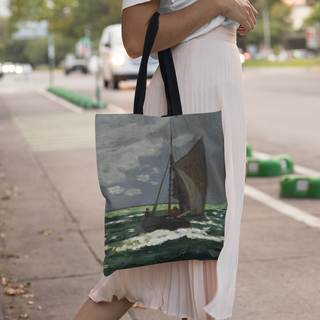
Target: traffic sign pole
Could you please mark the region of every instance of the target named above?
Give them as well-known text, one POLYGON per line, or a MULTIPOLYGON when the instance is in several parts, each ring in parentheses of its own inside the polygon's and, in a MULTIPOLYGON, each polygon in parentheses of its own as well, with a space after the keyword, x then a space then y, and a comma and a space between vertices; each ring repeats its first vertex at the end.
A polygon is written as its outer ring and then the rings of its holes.
POLYGON ((50 68, 49 77, 49 86, 52 87, 54 86, 54 77, 55 59, 55 51, 54 40, 54 36, 51 32, 48 37, 48 55, 50 68))

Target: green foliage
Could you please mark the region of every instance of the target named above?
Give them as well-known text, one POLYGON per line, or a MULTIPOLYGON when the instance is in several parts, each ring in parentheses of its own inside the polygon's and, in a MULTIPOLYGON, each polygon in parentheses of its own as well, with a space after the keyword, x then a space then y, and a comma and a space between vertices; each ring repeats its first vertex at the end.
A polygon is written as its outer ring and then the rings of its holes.
POLYGON ((289 22, 288 19, 292 11, 292 7, 291 7, 287 5, 283 2, 279 3, 277 3, 273 5, 270 9, 269 14, 271 20, 276 20, 274 21, 282 22, 285 24, 290 24, 290 20, 289 22))
POLYGON ((306 4, 310 6, 313 6, 320 2, 320 0, 306 0, 306 4))
POLYGON ((268 10, 270 10, 274 5, 283 3, 282 0, 250 0, 250 2, 254 8, 258 11, 258 15, 262 15, 262 10, 265 5, 268 10))
POLYGON ((56 95, 77 105, 86 109, 93 109, 106 108, 106 102, 100 102, 100 105, 91 97, 69 90, 63 88, 55 87, 49 87, 47 90, 52 93, 56 95))
POLYGON ((306 25, 313 26, 314 23, 316 22, 320 22, 320 2, 317 2, 317 3, 314 7, 313 11, 310 14, 305 20, 304 18, 304 22, 306 25))
POLYGON ((249 67, 312 67, 319 68, 320 62, 320 57, 316 57, 314 58, 299 58, 301 59, 292 58, 285 61, 270 61, 266 59, 261 59, 259 60, 255 59, 251 59, 244 62, 243 66, 244 68, 249 67))
MULTIPOLYGON (((278 47, 283 41, 284 35, 292 30, 290 18, 289 19, 292 9, 292 8, 283 2, 279 0, 269 0, 265 2, 269 12, 269 21, 270 29, 271 47, 278 47)), ((250 1, 258 12, 258 17, 257 22, 253 30, 252 29, 245 38, 245 44, 254 44, 258 46, 264 43, 263 18, 262 19, 263 5, 263 1, 256 0, 250 1)))
POLYGON ((120 23, 121 19, 121 8, 122 2, 119 0, 97 0, 93 1, 85 0, 57 0, 53 1, 41 0, 10 0, 9 7, 12 13, 10 20, 10 32, 15 31, 17 22, 49 20, 49 29, 56 34, 60 34, 66 37, 76 40, 84 36, 89 36, 95 40, 99 39, 104 28, 109 24, 120 23))
POLYGON ((262 20, 258 20, 254 28, 249 32, 247 36, 245 36, 245 43, 248 44, 254 44, 258 46, 262 43, 263 43, 264 36, 263 31, 263 25, 262 20))
POLYGON ((4 18, 0 17, 0 44, 1 42, 0 51, 0 61, 21 62, 25 62, 26 60, 23 50, 23 49, 25 45, 25 41, 13 41, 10 36, 8 29, 8 22, 6 18, 4 18))
POLYGON ((60 34, 56 34, 54 39, 55 41, 55 53, 56 65, 63 59, 64 59, 66 54, 75 51, 75 48, 76 40, 72 38, 69 38, 60 34))
MULTIPOLYGON (((15 63, 29 63, 33 65, 44 64, 48 62, 47 53, 48 43, 48 39, 24 40, 12 40, 8 28, 8 21, 4 18, 0 18, 0 61, 9 61, 15 63)), ((67 38, 59 34, 55 35, 55 47, 56 65, 64 58, 66 53, 70 52, 74 52, 76 40, 67 38)))
POLYGON ((48 44, 47 39, 38 39, 36 40, 31 40, 25 41, 25 45, 23 49, 24 54, 26 59, 30 64, 34 65, 39 64, 43 64, 47 63, 47 50, 48 44))

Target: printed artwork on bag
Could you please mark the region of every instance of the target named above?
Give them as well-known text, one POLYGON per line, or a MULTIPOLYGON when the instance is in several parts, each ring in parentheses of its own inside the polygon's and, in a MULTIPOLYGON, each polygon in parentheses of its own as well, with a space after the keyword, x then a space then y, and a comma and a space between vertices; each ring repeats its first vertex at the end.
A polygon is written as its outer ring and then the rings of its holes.
POLYGON ((96 115, 96 138, 98 173, 101 190, 106 200, 105 227, 105 249, 104 272, 106 276, 117 270, 167 262, 196 259, 201 260, 216 260, 223 246, 225 218, 227 207, 225 191, 225 175, 223 137, 220 112, 186 115, 160 118, 140 115, 96 115))

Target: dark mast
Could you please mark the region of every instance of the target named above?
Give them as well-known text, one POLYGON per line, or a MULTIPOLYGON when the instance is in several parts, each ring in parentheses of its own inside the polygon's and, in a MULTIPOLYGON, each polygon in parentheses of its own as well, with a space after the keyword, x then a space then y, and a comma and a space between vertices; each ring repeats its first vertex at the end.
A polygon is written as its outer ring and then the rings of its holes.
POLYGON ((169 170, 169 184, 168 201, 168 210, 167 214, 169 215, 172 214, 171 211, 171 197, 173 194, 173 182, 172 173, 172 169, 174 162, 173 156, 172 153, 172 131, 170 130, 171 131, 170 136, 170 147, 169 170))

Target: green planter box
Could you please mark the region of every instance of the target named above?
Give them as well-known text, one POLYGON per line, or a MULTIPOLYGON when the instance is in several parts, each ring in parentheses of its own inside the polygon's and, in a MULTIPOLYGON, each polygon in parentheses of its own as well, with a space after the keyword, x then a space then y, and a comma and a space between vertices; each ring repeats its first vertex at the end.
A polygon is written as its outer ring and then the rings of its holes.
POLYGON ((246 155, 247 157, 251 157, 252 155, 252 148, 251 144, 247 142, 246 149, 246 155))
POLYGON ((294 162, 292 158, 288 155, 278 155, 280 156, 275 156, 268 159, 260 159, 252 157, 247 157, 248 164, 247 171, 247 176, 255 177, 279 176, 284 174, 293 173, 294 171, 294 162))
POLYGON ((100 102, 100 105, 96 102, 94 102, 93 98, 62 88, 56 87, 49 87, 47 90, 52 93, 68 101, 86 109, 106 108, 106 102, 100 102))
POLYGON ((320 177, 313 177, 294 175, 287 175, 282 177, 280 181, 280 195, 283 197, 308 198, 320 198, 320 177))

